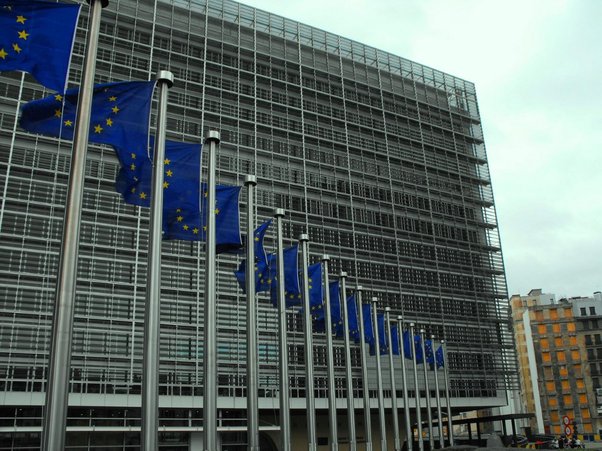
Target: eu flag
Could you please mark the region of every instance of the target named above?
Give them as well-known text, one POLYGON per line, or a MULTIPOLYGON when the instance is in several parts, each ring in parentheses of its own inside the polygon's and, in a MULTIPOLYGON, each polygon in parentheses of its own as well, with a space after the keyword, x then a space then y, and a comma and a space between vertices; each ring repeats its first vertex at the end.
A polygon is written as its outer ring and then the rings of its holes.
POLYGON ((364 339, 365 343, 369 344, 371 349, 371 354, 373 353, 374 341, 374 331, 372 323, 372 308, 371 304, 362 304, 361 308, 362 308, 363 321, 364 325, 364 339))
POLYGON ((443 350, 443 346, 442 348, 441 344, 435 353, 435 360, 437 368, 441 368, 445 366, 443 350))
POLYGON ((406 359, 413 360, 414 352, 410 332, 407 330, 403 332, 403 346, 404 356, 406 359))
POLYGON ((379 343, 379 349, 381 355, 388 354, 388 344, 386 334, 385 322, 385 318, 384 313, 378 313, 377 316, 378 335, 379 343))
POLYGON ((22 71, 30 73, 39 83, 48 88, 61 93, 65 91, 77 22, 81 5, 73 4, 55 3, 31 0, 27 1, 14 1, 0 0, 0 72, 11 71, 22 71))
MULTIPOLYGON (((340 303, 340 285, 339 281, 334 281, 329 283, 329 290, 331 313, 332 332, 338 337, 343 337, 344 331, 340 303)), ((322 308, 314 316, 316 323, 316 330, 321 331, 325 331, 325 318, 324 309, 322 308)))
POLYGON ((360 338, 359 329, 359 325, 357 313, 357 307, 355 295, 352 295, 346 299, 347 304, 347 308, 349 329, 350 336, 355 342, 359 342, 360 338))
MULTIPOLYGON (((254 247, 255 263, 254 267, 255 275, 255 291, 256 293, 270 290, 271 281, 268 260, 263 244, 264 237, 269 227, 272 223, 272 219, 266 221, 255 230, 253 239, 254 247)), ((240 264, 238 269, 234 273, 237 280, 243 291, 246 293, 246 258, 240 264)))
POLYGON ((310 309, 312 316, 316 315, 323 308, 322 273, 322 263, 316 263, 308 267, 309 296, 310 309))
MULTIPOLYGON (((119 82, 94 85, 91 110, 89 140, 91 142, 116 146, 126 152, 142 155, 147 154, 150 110, 155 81, 148 82, 119 82)), ((72 140, 73 138, 79 88, 73 88, 62 94, 53 95, 42 99, 29 102, 22 107, 20 122, 21 127, 29 132, 72 140)))
POLYGON ((415 335, 414 338, 414 342, 415 358, 417 363, 422 363, 424 362, 424 358, 422 350, 422 340, 420 335, 415 335))
MULTIPOLYGON (((165 146, 164 173, 163 188, 164 192, 163 205, 164 210, 176 209, 186 206, 191 209, 199 209, 199 195, 201 163, 201 144, 193 144, 166 140, 165 146)), ((120 193, 126 203, 146 207, 150 207, 153 163, 150 158, 151 152, 132 152, 125 148, 114 146, 116 153, 121 165, 115 184, 116 191, 120 193)), ((154 145, 154 137, 151 137, 150 150, 154 145)))
POLYGON ((425 351, 425 358, 426 362, 430 364, 434 364, 435 359, 433 349, 433 345, 432 340, 429 339, 425 339, 424 343, 425 351))
POLYGON ((393 324, 390 331, 391 335, 391 343, 392 351, 393 355, 400 355, 399 340, 399 331, 398 326, 397 324, 393 324))
MULTIPOLYGON (((296 244, 283 250, 286 307, 298 306, 302 304, 302 296, 299 281, 298 256, 298 245, 296 244)), ((270 271, 271 287, 271 299, 274 306, 278 306, 278 301, 277 262, 277 258, 276 254, 270 254, 268 257, 270 271)))
MULTIPOLYGON (((239 195, 241 190, 241 186, 216 185, 215 223, 216 229, 216 248, 218 253, 229 252, 240 249, 242 244, 240 229, 239 195)), ((163 239, 168 240, 173 239, 191 241, 206 241, 206 211, 207 207, 206 186, 204 182, 201 188, 202 192, 201 209, 193 209, 185 205, 175 209, 168 210, 164 209, 163 216, 163 239)))

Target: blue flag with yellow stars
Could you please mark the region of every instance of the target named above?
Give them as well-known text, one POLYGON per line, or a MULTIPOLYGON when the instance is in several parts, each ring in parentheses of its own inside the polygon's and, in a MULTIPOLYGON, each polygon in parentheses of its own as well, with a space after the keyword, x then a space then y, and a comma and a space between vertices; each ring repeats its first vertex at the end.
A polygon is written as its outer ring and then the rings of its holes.
POLYGON ((372 308, 371 304, 362 304, 362 309, 364 332, 364 341, 370 346, 371 354, 375 353, 374 352, 374 331, 372 321, 372 308))
POLYGON ((37 1, 33 0, 25 1, 14 1, 0 0, 0 72, 11 71, 23 71, 31 74, 39 83, 48 88, 61 93, 65 91, 77 23, 81 5, 37 1))
POLYGON ((435 359, 433 349, 433 344, 431 339, 425 339, 424 343, 425 351, 425 358, 426 362, 430 364, 434 364, 435 363, 435 359))
POLYGON ((308 267, 309 296, 310 312, 311 310, 312 317, 319 313, 319 312, 323 307, 323 298, 322 275, 322 263, 316 263, 308 267))
POLYGON ((394 356, 395 355, 400 355, 399 340, 399 332, 398 325, 394 323, 391 327, 390 331, 391 335, 391 350, 394 356))
MULTIPOLYGON (((89 140, 91 142, 111 145, 137 155, 146 155, 148 151, 150 110, 155 81, 149 82, 119 82, 95 85, 93 95, 91 110, 89 140)), ((25 104, 21 110, 20 126, 25 130, 34 133, 71 140, 73 139, 79 88, 69 90, 63 94, 57 94, 25 104)))
MULTIPOLYGON (((296 244, 283 250, 283 255, 284 267, 285 289, 286 307, 292 307, 302 305, 302 297, 299 280, 298 257, 298 245, 296 244)), ((270 291, 271 300, 274 307, 278 306, 278 291, 277 268, 277 257, 275 253, 268 256, 269 265, 271 290, 270 291)))
POLYGON ((442 348, 441 344, 435 353, 435 357, 436 367, 439 368, 443 368, 445 364, 444 360, 443 347, 442 348))
POLYGON ((415 335, 414 338, 414 348, 415 358, 417 363, 423 363, 424 361, 424 356, 422 350, 422 340, 420 335, 415 335))
MULTIPOLYGON (((272 223, 272 218, 266 221, 254 231, 254 245, 255 263, 254 267, 255 271, 255 291, 256 293, 270 290, 271 286, 270 272, 269 268, 268 257, 265 251, 263 243, 266 232, 272 223)), ((239 267, 234 273, 237 280, 244 293, 246 293, 246 259, 240 263, 239 267)))
MULTIPOLYGON (((381 355, 388 354, 388 345, 386 333, 385 322, 385 317, 384 313, 377 313, 377 325, 379 349, 381 355)), ((375 352, 375 345, 370 352, 375 352)))
POLYGON ((351 295, 351 296, 347 298, 347 308, 348 316, 349 332, 350 336, 355 342, 359 342, 360 338, 359 328, 359 324, 357 312, 357 307, 355 295, 351 295))
MULTIPOLYGON (((329 283, 330 287, 329 293, 331 312, 332 331, 338 338, 343 337, 344 333, 343 321, 340 303, 340 281, 334 281, 329 283)), ((323 307, 321 307, 314 316, 316 328, 317 331, 325 331, 325 311, 323 307)))
POLYGON ((403 332, 403 348, 404 356, 406 359, 413 360, 414 351, 411 338, 410 331, 407 330, 403 332))
MULTIPOLYGON (((243 246, 240 231, 240 222, 239 199, 241 187, 237 186, 216 185, 215 223, 216 231, 216 249, 218 253, 238 251, 243 246)), ((206 241, 206 211, 207 207, 206 186, 204 182, 201 187, 202 192, 201 209, 192 209, 186 205, 173 209, 163 209, 163 240, 206 241)))
MULTIPOLYGON (((185 206, 190 209, 199 209, 200 197, 201 144, 194 144, 167 140, 165 144, 164 175, 163 188, 164 192, 163 207, 166 210, 181 208, 185 206)), ((117 155, 121 165, 115 184, 116 191, 121 194, 126 203, 146 207, 150 206, 153 164, 150 158, 154 144, 154 136, 150 140, 149 152, 136 153, 124 148, 114 146, 117 155)))

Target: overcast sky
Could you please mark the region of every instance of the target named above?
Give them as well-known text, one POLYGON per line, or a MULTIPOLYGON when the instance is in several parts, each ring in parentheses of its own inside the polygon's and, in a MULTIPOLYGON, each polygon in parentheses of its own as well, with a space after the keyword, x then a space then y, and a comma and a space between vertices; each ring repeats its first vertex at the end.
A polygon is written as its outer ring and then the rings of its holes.
POLYGON ((476 86, 494 191, 506 269, 509 293, 525 295, 531 288, 540 288, 559 297, 587 296, 602 289, 602 86, 602 0, 349 0, 242 0, 247 4, 344 36, 474 82, 476 86))

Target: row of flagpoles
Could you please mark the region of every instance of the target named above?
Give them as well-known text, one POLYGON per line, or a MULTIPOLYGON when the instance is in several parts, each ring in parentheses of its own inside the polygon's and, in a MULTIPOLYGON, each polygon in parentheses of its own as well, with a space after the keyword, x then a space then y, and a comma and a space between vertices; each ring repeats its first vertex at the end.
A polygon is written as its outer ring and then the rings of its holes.
MULTIPOLYGON (((150 207, 149 239, 144 337, 141 449, 154 450, 158 448, 158 393, 161 257, 162 239, 205 240, 204 415, 204 450, 218 450, 217 415, 216 253, 241 249, 238 204, 239 187, 217 186, 215 164, 220 133, 210 130, 205 141, 208 161, 207 184, 200 183, 200 145, 166 141, 167 96, 174 79, 170 72, 160 71, 156 82, 122 82, 93 85, 101 12, 109 0, 90 0, 90 19, 81 88, 65 91, 70 57, 48 75, 30 60, 47 55, 47 35, 60 31, 74 36, 80 6, 31 0, 20 5, 0 8, 0 39, 30 39, 29 46, 13 44, 14 55, 0 48, 0 70, 26 70, 46 86, 60 93, 23 106, 19 125, 27 131, 74 140, 57 281, 43 436, 43 450, 63 449, 67 415, 73 321, 84 175, 88 142, 113 145, 122 166, 115 185, 126 203, 150 207), (149 136, 150 107, 155 84, 158 88, 157 126, 154 138, 149 136), (55 16, 61 7, 69 7, 69 14, 55 16), (148 155, 148 140, 154 144, 152 157, 148 155), (37 22, 51 24, 49 31, 37 22), (64 23, 68 15, 71 27, 64 23)), ((286 321, 287 307, 302 306, 304 327, 306 396, 308 450, 317 449, 313 365, 313 331, 322 329, 326 332, 329 435, 331 450, 338 450, 333 335, 344 339, 349 440, 353 451, 357 446, 351 369, 350 338, 360 343, 366 449, 372 449, 367 343, 376 357, 376 366, 381 450, 387 450, 381 354, 389 356, 395 450, 401 449, 393 355, 401 355, 405 434, 408 439, 408 450, 413 448, 405 359, 413 360, 415 410, 419 450, 423 450, 418 364, 423 363, 428 435, 432 449, 434 442, 427 364, 433 364, 440 445, 444 442, 437 369, 444 368, 449 443, 453 444, 447 363, 443 341, 436 353, 422 331, 416 336, 413 322, 403 331, 403 318, 391 321, 389 308, 377 314, 375 297, 370 305, 362 303, 362 288, 357 286, 355 296, 347 298, 346 273, 342 272, 337 282, 330 283, 328 269, 330 257, 325 254, 317 264, 309 264, 309 235, 301 234, 298 245, 284 249, 282 229, 284 210, 276 209, 277 251, 268 256, 263 248, 263 238, 271 221, 255 229, 255 176, 246 176, 247 198, 246 260, 236 274, 247 295, 247 388, 248 450, 259 451, 256 293, 268 290, 278 310, 280 374, 280 422, 283 451, 291 450, 286 321), (298 247, 301 251, 301 270, 298 266, 298 247)), ((74 38, 64 44, 70 56, 74 38)))
MULTIPOLYGON (((337 337, 336 329, 342 324, 344 342, 347 396, 347 414, 350 449, 357 449, 354 400, 351 380, 350 336, 360 343, 364 408, 364 429, 367 449, 372 449, 372 428, 370 422, 370 409, 367 344, 372 348, 370 354, 376 355, 376 369, 381 450, 387 450, 382 372, 380 358, 382 353, 389 355, 392 411, 394 434, 394 450, 401 450, 397 405, 394 355, 400 355, 404 404, 405 435, 408 440, 408 449, 413 449, 413 432, 410 416, 405 359, 413 360, 413 368, 418 445, 419 450, 424 450, 420 404, 418 364, 423 363, 428 433, 430 449, 435 447, 427 363, 431 364, 435 383, 439 446, 444 447, 442 404, 440 397, 438 369, 444 368, 448 441, 453 444, 449 390, 444 341, 434 352, 434 337, 425 340, 425 331, 415 334, 413 322, 405 331, 403 316, 398 316, 396 322, 390 318, 390 308, 386 306, 384 314, 376 312, 377 297, 369 305, 362 302, 362 287, 357 287, 354 295, 347 297, 346 272, 341 272, 337 282, 330 282, 328 274, 329 255, 321 257, 319 276, 319 303, 315 303, 315 295, 310 294, 310 285, 315 283, 309 273, 309 237, 304 233, 298 238, 301 251, 301 271, 297 267, 296 262, 285 269, 282 229, 283 209, 277 209, 275 213, 277 230, 275 260, 266 256, 262 257, 272 263, 269 277, 277 282, 269 284, 278 291, 280 362, 280 399, 281 449, 290 451, 286 324, 282 325, 287 305, 287 293, 295 292, 295 287, 287 286, 286 272, 301 274, 302 311, 304 318, 306 401, 308 450, 316 450, 316 413, 313 384, 313 333, 321 317, 321 308, 324 315, 324 325, 330 324, 332 328, 324 327, 326 334, 329 436, 332 451, 338 449, 338 440, 334 382, 333 335, 337 337), (332 310, 339 312, 334 317, 332 310), (334 284, 338 290, 331 290, 334 284)), ((245 280, 248 311, 255 311, 257 289, 252 291, 256 284, 248 279, 256 279, 258 287, 264 277, 258 274, 262 258, 253 253, 250 260, 247 247, 247 262, 255 260, 254 270, 245 262, 240 266, 245 268, 244 278, 239 271, 238 276, 245 280)), ((251 319, 248 324, 248 384, 247 397, 253 398, 257 396, 256 376, 252 377, 256 356, 255 328, 251 326, 251 319)), ((259 255, 265 254, 262 244, 267 222, 252 233, 254 213, 251 201, 254 192, 249 188, 247 196, 249 200, 247 234, 255 237, 255 250, 259 255)), ((253 448, 258 431, 253 420, 254 412, 248 411, 249 451, 253 448)), ((248 409, 256 408, 256 401, 248 401, 248 409)))

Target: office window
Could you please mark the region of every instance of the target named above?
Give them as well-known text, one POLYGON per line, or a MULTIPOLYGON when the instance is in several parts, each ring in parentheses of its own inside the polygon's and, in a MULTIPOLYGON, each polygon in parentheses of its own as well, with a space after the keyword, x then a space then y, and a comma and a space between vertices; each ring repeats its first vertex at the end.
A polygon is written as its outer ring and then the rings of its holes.
POLYGON ((556 354, 558 362, 565 362, 566 360, 566 356, 564 351, 558 351, 556 354))
POLYGON ((545 335, 546 333, 546 326, 545 324, 542 324, 538 325, 538 331, 539 335, 545 335))
POLYGON ((586 310, 586 308, 584 307, 582 307, 581 306, 580 311, 581 316, 585 316, 587 315, 586 310))
POLYGON ((573 322, 569 323, 567 323, 567 331, 570 332, 575 332, 576 330, 576 324, 573 322))
POLYGON ((550 309, 550 319, 553 320, 557 320, 558 318, 558 310, 554 308, 555 309, 550 309))
POLYGON ((596 311, 595 306, 590 306, 589 309, 590 315, 596 315, 596 311))
POLYGON ((553 327, 552 326, 553 333, 560 333, 561 331, 561 324, 557 323, 556 323, 552 325, 553 327))

